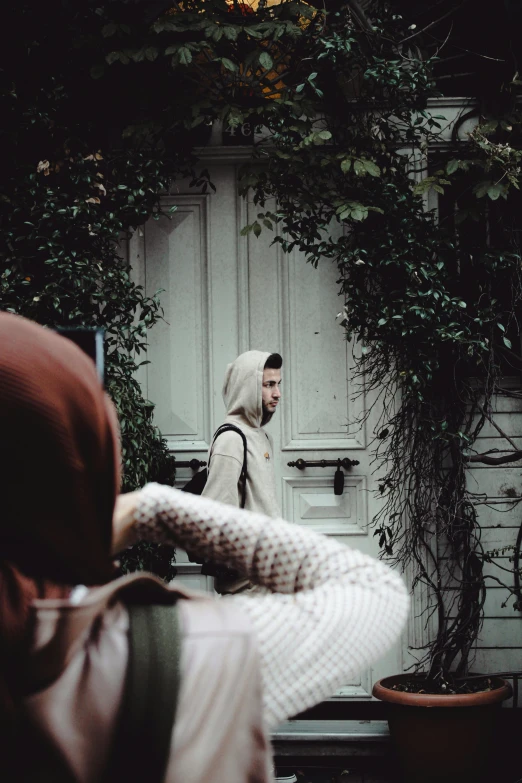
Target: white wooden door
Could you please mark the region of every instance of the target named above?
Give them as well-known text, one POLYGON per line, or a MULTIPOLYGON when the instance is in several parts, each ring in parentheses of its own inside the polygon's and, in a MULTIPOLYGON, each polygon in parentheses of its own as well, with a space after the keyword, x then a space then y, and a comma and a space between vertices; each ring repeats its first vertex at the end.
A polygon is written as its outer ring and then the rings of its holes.
MULTIPOLYGON (((161 288, 165 319, 151 330, 147 364, 141 378, 146 396, 156 403, 155 421, 178 460, 205 459, 212 433, 225 415, 221 394, 225 366, 244 350, 257 349, 278 352, 283 356, 282 402, 269 427, 275 442, 277 484, 284 518, 312 528, 377 557, 377 542, 368 524, 377 509, 374 494, 376 479, 371 473, 369 443, 373 436, 371 420, 359 425, 353 423, 364 413, 365 397, 352 381, 351 352, 336 318, 342 303, 338 296, 337 269, 326 261, 316 270, 295 253, 288 256, 271 244, 273 236, 267 229, 260 238, 240 236, 241 227, 252 220, 258 209, 237 195, 237 165, 216 155, 209 169, 217 193, 202 195, 181 187, 164 201, 178 207, 171 219, 152 220, 132 239, 130 251, 135 272, 149 296, 161 288), (360 462, 346 473, 343 495, 334 495, 334 467, 289 467, 288 462, 346 458, 360 462)), ((340 690, 337 698, 370 698, 373 681, 401 669, 401 651, 398 645, 385 659, 340 690)), ((212 591, 211 580, 201 576, 199 566, 190 563, 185 553, 178 551, 178 577, 191 586, 212 591)), ((176 484, 181 487, 192 474, 187 468, 178 470, 176 484)))

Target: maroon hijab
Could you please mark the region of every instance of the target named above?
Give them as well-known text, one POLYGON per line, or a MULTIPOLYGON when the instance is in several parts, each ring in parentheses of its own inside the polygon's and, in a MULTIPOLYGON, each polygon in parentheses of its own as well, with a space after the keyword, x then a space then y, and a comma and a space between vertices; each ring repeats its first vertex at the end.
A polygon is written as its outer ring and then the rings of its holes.
MULTIPOLYGON (((0 474, 0 657, 5 676, 26 642, 28 631, 29 604, 35 596, 52 597, 66 594, 68 585, 104 583, 113 575, 111 556, 112 515, 119 482, 119 452, 116 417, 102 389, 93 362, 70 340, 16 315, 0 312, 0 448, 2 456, 0 474)), ((0 675, 0 702, 3 689, 0 675)))

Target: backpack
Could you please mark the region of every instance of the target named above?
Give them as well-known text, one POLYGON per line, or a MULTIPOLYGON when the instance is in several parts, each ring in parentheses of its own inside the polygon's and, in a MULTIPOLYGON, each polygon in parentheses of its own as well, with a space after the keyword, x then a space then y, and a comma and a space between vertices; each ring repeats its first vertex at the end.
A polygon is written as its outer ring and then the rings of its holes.
MULTIPOLYGON (((180 681, 181 638, 177 607, 173 604, 126 603, 129 615, 129 655, 123 693, 108 759, 101 783, 160 783, 164 781, 169 759, 180 681)), ((33 723, 26 718, 21 727, 24 753, 17 754, 16 767, 10 780, 14 783, 72 783, 76 780, 65 762, 33 723)))
MULTIPOLYGON (((243 462, 240 478, 242 489, 241 508, 245 507, 246 491, 247 461, 247 445, 246 438, 242 430, 232 424, 224 424, 217 429, 214 435, 211 446, 211 451, 214 444, 219 435, 227 431, 233 431, 238 433, 242 437, 244 451, 243 462)), ((187 484, 182 487, 182 490, 194 494, 201 495, 208 479, 208 473, 210 466, 210 461, 211 457, 209 455, 208 467, 204 468, 194 475, 187 484)))
MULTIPOLYGON (((210 451, 219 435, 227 431, 235 431, 241 436, 243 443, 243 463, 239 481, 241 485, 241 508, 245 507, 246 493, 247 463, 247 445, 246 438, 241 429, 232 424, 224 424, 217 429, 213 438, 210 451)), ((214 561, 199 561, 191 555, 187 553, 191 561, 202 565, 201 573, 224 580, 236 580, 239 576, 238 572, 214 561)), ((182 490, 193 494, 201 495, 208 479, 208 473, 210 466, 211 455, 209 456, 208 465, 193 476, 191 480, 182 488, 182 490)))

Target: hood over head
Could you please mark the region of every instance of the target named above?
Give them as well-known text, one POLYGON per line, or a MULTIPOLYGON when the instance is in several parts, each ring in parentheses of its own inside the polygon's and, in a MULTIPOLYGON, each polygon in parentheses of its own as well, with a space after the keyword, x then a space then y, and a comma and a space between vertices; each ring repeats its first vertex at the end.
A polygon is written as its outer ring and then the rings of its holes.
POLYGON ((113 507, 119 487, 120 455, 116 413, 101 385, 93 361, 70 340, 20 316, 0 312, 0 440, 3 457, 0 478, 1 509, 0 514, 0 723, 13 712, 20 696, 25 654, 32 628, 30 609, 34 598, 59 598, 68 595, 67 585, 104 583, 114 575, 111 553, 113 507))
POLYGON ((260 427, 263 419, 262 394, 262 383, 264 367, 267 360, 272 352, 253 350, 242 354, 233 362, 227 366, 223 388, 223 399, 229 416, 237 415, 245 419, 248 424, 253 427, 260 427))
POLYGON ((112 516, 119 480, 119 449, 116 415, 100 383, 93 361, 69 339, 24 318, 8 313, 0 313, 0 415, 3 467, 0 479, 2 506, 0 517, 0 558, 18 567, 27 577, 52 580, 62 584, 100 584, 111 578, 114 572, 111 560, 112 516))

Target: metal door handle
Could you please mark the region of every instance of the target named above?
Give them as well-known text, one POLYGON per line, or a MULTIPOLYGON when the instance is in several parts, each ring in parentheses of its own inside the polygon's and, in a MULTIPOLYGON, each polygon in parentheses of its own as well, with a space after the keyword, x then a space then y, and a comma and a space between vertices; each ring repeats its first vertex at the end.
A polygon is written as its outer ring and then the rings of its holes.
POLYGON ((180 468, 190 468, 194 471, 200 470, 198 469, 207 465, 207 461, 196 460, 198 459, 194 458, 189 461, 181 461, 175 460, 175 467, 180 468))
POLYGON ((301 458, 291 462, 287 463, 289 467, 295 467, 301 470, 303 470, 308 467, 342 467, 347 470, 354 466, 359 465, 359 461, 344 457, 343 459, 331 460, 310 460, 308 461, 301 458))

